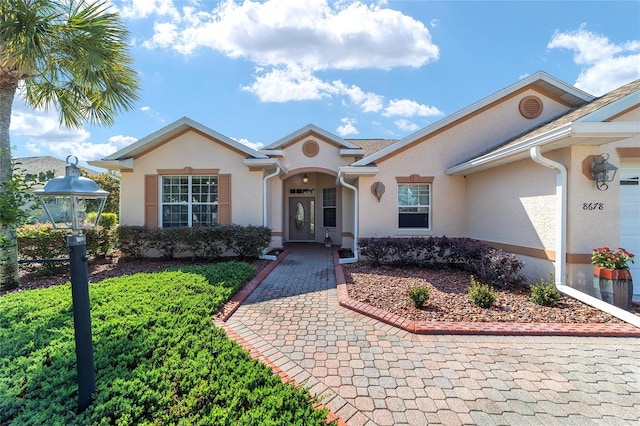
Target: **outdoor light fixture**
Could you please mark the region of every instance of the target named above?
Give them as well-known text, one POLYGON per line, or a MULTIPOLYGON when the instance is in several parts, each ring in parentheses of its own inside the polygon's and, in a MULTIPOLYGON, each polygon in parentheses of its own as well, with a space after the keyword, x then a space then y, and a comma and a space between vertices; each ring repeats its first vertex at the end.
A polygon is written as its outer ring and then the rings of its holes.
POLYGON ((95 379, 88 284, 88 271, 86 249, 86 237, 81 233, 81 229, 92 228, 96 226, 109 193, 99 188, 97 184, 90 179, 80 176, 80 170, 77 166, 78 159, 71 155, 66 158, 67 164, 64 177, 57 177, 48 182, 42 189, 34 191, 40 200, 50 221, 56 229, 72 229, 73 233, 67 236, 70 259, 70 270, 76 351, 78 391, 79 391, 78 406, 80 413, 90 405, 95 388, 95 379), (71 158, 76 159, 72 164, 71 158))
POLYGON ((381 181, 377 181, 379 182, 375 182, 373 188, 373 192, 379 203, 385 191, 385 188, 381 181))
POLYGON ((608 183, 613 181, 618 168, 608 162, 609 154, 603 153, 596 157, 593 162, 591 166, 591 171, 593 178, 596 182, 596 186, 598 190, 604 191, 608 189, 608 183))
POLYGON ((302 178, 302 181, 304 185, 308 184, 309 180, 309 178, 307 174, 305 172, 302 178))

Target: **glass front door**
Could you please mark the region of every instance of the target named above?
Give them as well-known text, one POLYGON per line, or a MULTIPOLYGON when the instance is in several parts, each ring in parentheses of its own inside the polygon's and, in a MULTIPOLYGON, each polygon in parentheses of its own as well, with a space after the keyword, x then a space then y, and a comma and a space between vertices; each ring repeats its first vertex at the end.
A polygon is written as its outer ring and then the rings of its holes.
POLYGON ((309 197, 289 198, 289 241, 315 241, 315 198, 309 197))

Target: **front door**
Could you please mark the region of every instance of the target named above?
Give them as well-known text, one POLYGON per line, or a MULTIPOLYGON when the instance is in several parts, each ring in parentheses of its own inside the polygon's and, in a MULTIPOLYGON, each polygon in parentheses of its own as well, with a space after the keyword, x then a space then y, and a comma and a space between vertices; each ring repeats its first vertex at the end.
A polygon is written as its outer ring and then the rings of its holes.
POLYGON ((311 197, 301 197, 299 198, 289 198, 289 241, 315 241, 315 198, 311 197))

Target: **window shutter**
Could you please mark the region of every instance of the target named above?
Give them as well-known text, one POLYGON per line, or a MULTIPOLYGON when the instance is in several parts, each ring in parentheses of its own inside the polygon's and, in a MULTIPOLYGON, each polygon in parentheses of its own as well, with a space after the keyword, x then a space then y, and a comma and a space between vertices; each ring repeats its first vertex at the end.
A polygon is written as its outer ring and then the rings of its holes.
POLYGON ((220 174, 218 177, 218 222, 222 225, 228 225, 232 224, 231 205, 231 174, 220 174))
POLYGON ((158 228, 158 175, 145 175, 144 182, 144 226, 151 228, 158 228))

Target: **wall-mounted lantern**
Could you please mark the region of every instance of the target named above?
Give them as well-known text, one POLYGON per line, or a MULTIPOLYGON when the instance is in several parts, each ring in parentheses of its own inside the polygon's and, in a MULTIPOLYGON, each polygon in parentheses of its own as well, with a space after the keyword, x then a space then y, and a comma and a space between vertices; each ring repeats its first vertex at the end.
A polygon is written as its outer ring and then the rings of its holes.
POLYGON ((41 189, 34 191, 40 200, 53 226, 58 229, 70 229, 74 232, 67 237, 70 260, 70 271, 77 365, 78 399, 79 411, 83 411, 90 405, 95 388, 95 378, 88 284, 88 271, 86 249, 86 237, 80 232, 83 229, 96 227, 107 197, 110 193, 99 188, 97 184, 90 179, 80 176, 80 170, 77 166, 78 160, 75 156, 68 156, 65 176, 52 179, 41 189), (73 157, 76 162, 69 161, 73 157))
POLYGON ((609 155, 605 153, 596 156, 591 166, 591 173, 594 180, 595 180, 597 189, 603 191, 608 189, 608 183, 613 181, 618 168, 608 162, 609 155))
POLYGON ((305 172, 302 178, 302 183, 306 185, 307 183, 308 185, 309 179, 309 178, 307 174, 305 172))
POLYGON ((377 199, 379 203, 385 191, 385 187, 383 183, 379 181, 378 182, 374 182, 371 187, 371 191, 377 199))

